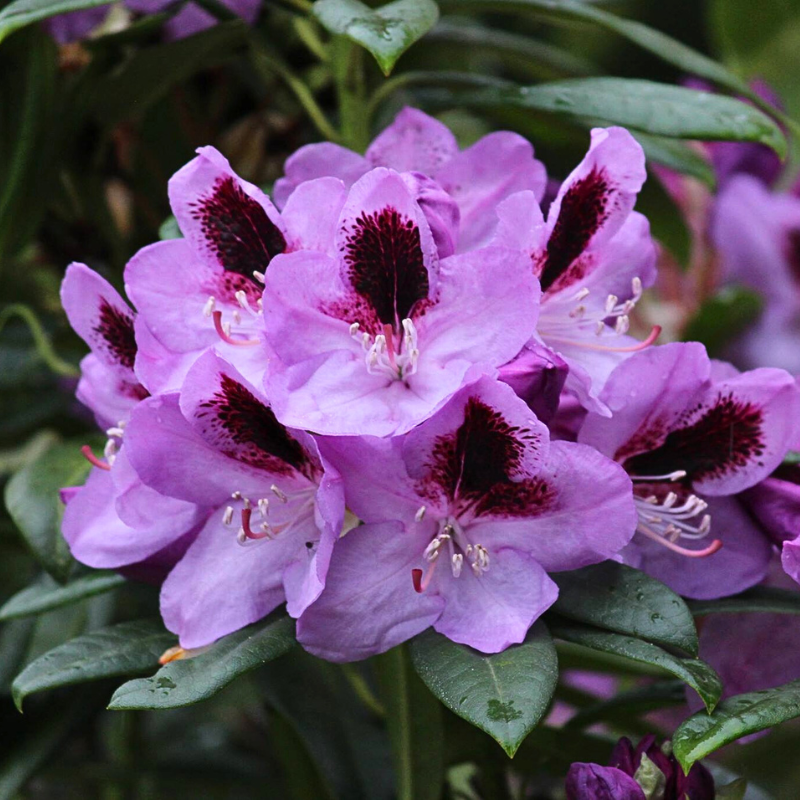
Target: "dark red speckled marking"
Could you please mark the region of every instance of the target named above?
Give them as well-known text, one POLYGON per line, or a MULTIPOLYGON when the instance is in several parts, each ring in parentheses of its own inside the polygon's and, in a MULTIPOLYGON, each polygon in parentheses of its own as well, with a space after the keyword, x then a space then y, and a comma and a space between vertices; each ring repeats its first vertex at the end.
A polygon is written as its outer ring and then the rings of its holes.
POLYGON ((200 410, 197 415, 207 426, 206 431, 225 454, 252 466, 278 474, 291 474, 294 470, 306 474, 311 466, 308 457, 302 447, 277 420, 273 412, 245 387, 225 374, 220 374, 220 388, 211 399, 200 404, 200 410))
POLYGON ((556 222, 548 241, 545 258, 541 266, 540 281, 543 290, 559 289, 583 277, 584 271, 577 263, 572 270, 571 265, 585 250, 589 242, 608 216, 610 196, 610 186, 604 171, 594 168, 589 174, 574 183, 563 197, 556 222))
POLYGON ((134 332, 134 320, 131 314, 112 305, 106 299, 101 297, 97 325, 92 329, 100 336, 102 348, 119 364, 124 367, 133 370, 137 349, 134 332))
POLYGON ((623 465, 631 475, 662 475, 678 470, 685 470, 689 481, 711 478, 717 478, 744 468, 761 457, 764 453, 763 416, 761 409, 755 404, 735 399, 732 394, 724 395, 720 394, 712 406, 693 424, 671 431, 660 446, 627 459, 623 465))
POLYGON ((418 303, 428 298, 429 278, 424 262, 419 227, 390 206, 371 214, 363 213, 354 221, 343 248, 343 257, 348 269, 348 277, 356 293, 371 306, 380 324, 390 324, 398 333, 403 319, 411 318, 418 303))
POLYGON ((499 412, 475 398, 470 398, 466 405, 464 421, 455 432, 437 438, 432 451, 429 474, 420 485, 420 491, 431 494, 431 483, 439 488, 448 500, 463 509, 471 508, 476 515, 486 515, 516 517, 532 516, 550 506, 555 497, 553 490, 543 480, 529 479, 514 482, 512 477, 518 470, 526 448, 536 444, 540 437, 528 429, 510 425, 499 412))
POLYGON ((255 200, 247 195, 231 175, 217 180, 210 195, 193 204, 192 216, 199 221, 209 248, 214 254, 225 271, 222 290, 225 295, 232 296, 237 290, 245 290, 249 295, 255 292, 260 296, 261 288, 253 275, 254 271, 264 272, 273 258, 286 250, 286 241, 278 227, 271 221, 263 207, 255 200))

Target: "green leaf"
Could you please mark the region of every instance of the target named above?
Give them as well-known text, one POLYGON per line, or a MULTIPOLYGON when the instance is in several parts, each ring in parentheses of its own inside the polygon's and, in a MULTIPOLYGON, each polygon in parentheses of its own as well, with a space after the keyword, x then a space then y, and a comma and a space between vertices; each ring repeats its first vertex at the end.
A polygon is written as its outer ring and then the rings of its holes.
POLYGON ((295 645, 294 620, 284 615, 249 626, 219 640, 207 651, 193 657, 171 662, 160 669, 154 676, 131 681, 118 688, 112 697, 108 707, 113 710, 176 708, 198 702, 212 696, 241 675, 284 654, 295 645))
POLYGON ((42 567, 61 582, 65 581, 74 564, 65 541, 60 532, 60 525, 63 508, 59 496, 59 488, 81 484, 91 467, 82 454, 77 443, 67 442, 55 445, 14 475, 8 482, 5 492, 5 503, 24 540, 42 567))
POLYGON ((108 0, 15 0, 0 11, 0 42, 11 33, 23 27, 48 18, 52 16, 77 10, 86 9, 108 4, 108 0))
POLYGON ((688 601, 689 608, 695 616, 702 616, 708 614, 744 613, 749 612, 783 614, 800 614, 800 595, 796 591, 770 587, 755 587, 736 595, 716 600, 696 600, 688 601))
POLYGON ((654 162, 686 175, 696 178, 711 189, 715 187, 716 177, 710 162, 694 150, 688 145, 676 140, 647 134, 634 130, 633 135, 641 145, 649 162, 654 162))
POLYGON ((763 300, 757 292, 742 286, 730 285, 723 288, 704 302, 686 328, 683 335, 684 340, 698 341, 705 344, 710 355, 717 356, 730 341, 743 332, 759 318, 763 307, 763 300))
POLYGON ((572 118, 590 118, 605 124, 618 124, 651 134, 677 138, 708 140, 753 141, 770 146, 782 157, 787 153, 786 139, 777 124, 762 112, 734 98, 645 80, 598 77, 560 81, 528 87, 495 88, 466 93, 459 98, 466 104, 478 107, 512 106, 562 115, 572 118))
POLYGON ((694 655, 698 652, 697 634, 692 616, 684 601, 665 585, 639 571, 612 561, 569 572, 557 573, 552 576, 559 588, 559 596, 551 610, 562 616, 622 634, 677 648, 694 655))
POLYGON ((183 235, 181 231, 176 218, 174 215, 169 215, 159 227, 159 239, 162 240, 177 239, 182 238, 183 235))
POLYGON ((51 578, 45 576, 11 597, 0 609, 0 621, 36 614, 74 603, 89 597, 109 591, 122 585, 126 582, 124 577, 113 572, 96 571, 63 585, 56 584, 51 578))
POLYGON ((319 0, 313 4, 313 12, 322 25, 334 34, 343 35, 367 49, 375 58, 385 75, 389 75, 401 55, 434 26, 438 18, 438 7, 433 0, 397 0, 375 9, 371 8, 357 0, 319 0))
POLYGON ((175 643, 175 636, 165 631, 160 621, 142 620, 130 622, 125 622, 79 636, 51 650, 30 663, 12 682, 12 695, 15 703, 21 711, 24 698, 36 692, 111 677, 125 676, 140 673, 157 665, 159 657, 167 648, 175 643))
POLYGON ((463 13, 467 11, 534 13, 555 22, 569 23, 578 22, 590 23, 621 36, 683 72, 708 80, 734 93, 749 97, 757 102, 763 102, 750 89, 746 82, 718 62, 659 31, 637 21, 622 18, 587 3, 576 0, 439 0, 444 9, 463 13))
POLYGON ((411 667, 405 647, 399 646, 375 658, 375 666, 386 709, 386 719, 393 751, 398 800, 439 800, 444 778, 443 741, 441 707, 426 689, 411 667))
POLYGON ((558 662, 554 646, 545 625, 541 621, 533 626, 522 644, 512 646, 500 653, 487 655, 454 642, 430 629, 411 642, 412 661, 417 671, 430 690, 453 712, 492 736, 503 748, 512 757, 524 739, 543 717, 549 706, 558 679, 558 662))
POLYGON ((709 711, 713 709, 719 700, 723 688, 719 677, 709 665, 698 659, 680 658, 653 644, 634 638, 591 628, 574 623, 548 621, 553 636, 584 647, 657 667, 677 677, 696 691, 709 711))
POLYGON ((693 764, 727 744, 744 736, 761 731, 800 716, 800 679, 772 689, 739 695, 724 700, 711 715, 700 712, 687 719, 677 730, 672 738, 673 752, 687 773, 693 764))

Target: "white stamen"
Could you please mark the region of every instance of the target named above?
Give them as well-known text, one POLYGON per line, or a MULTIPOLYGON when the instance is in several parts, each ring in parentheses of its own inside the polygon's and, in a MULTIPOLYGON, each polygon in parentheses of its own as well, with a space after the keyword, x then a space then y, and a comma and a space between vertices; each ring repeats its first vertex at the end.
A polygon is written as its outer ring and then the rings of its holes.
POLYGON ((605 310, 606 314, 610 314, 614 309, 618 302, 619 298, 615 295, 609 294, 606 300, 605 306, 605 310))
POLYGON ((426 506, 422 505, 417 511, 415 515, 415 521, 418 523, 422 521, 425 515, 426 511, 426 506))
POLYGON ((573 309, 569 312, 569 316, 574 319, 578 319, 584 316, 586 312, 586 305, 580 304, 573 309))
POLYGON ((235 500, 238 500, 242 498, 242 494, 239 490, 235 491, 231 494, 231 498, 235 500))
POLYGON ((239 544, 244 546, 247 545, 248 541, 246 534, 243 527, 240 527, 237 533, 237 541, 239 544))
POLYGON ((270 491, 274 493, 282 503, 285 503, 289 500, 286 494, 273 483, 270 487, 270 491))
POLYGON ((665 481, 669 481, 673 482, 685 478, 688 473, 684 470, 677 470, 672 472, 660 475, 630 475, 631 481, 647 481, 652 482, 665 481))
POLYGON ((597 320, 595 324, 595 336, 601 336, 604 331, 606 326, 603 320, 597 320))
POLYGON ((590 293, 589 288, 583 287, 575 294, 573 299, 577 302, 579 302, 586 298, 590 293))
POLYGON ((209 296, 203 308, 203 315, 210 318, 211 317, 215 307, 215 296, 209 296))
POLYGON ((237 310, 232 311, 232 316, 236 324, 239 325, 241 324, 241 315, 239 311, 237 310))
POLYGON ((617 318, 614 328, 615 332, 619 335, 625 334, 629 329, 630 324, 628 316, 623 314, 618 317, 617 318))
POLYGON ((267 517, 269 509, 269 500, 266 498, 262 498, 258 500, 258 508, 259 512, 263 518, 267 517))
POLYGON ((253 274, 254 278, 259 282, 263 284, 265 283, 265 274, 254 269, 253 274))
POLYGON ((120 426, 112 427, 106 430, 106 435, 110 438, 122 438, 124 434, 124 429, 120 426))
POLYGON ((464 558, 462 554, 458 553, 452 555, 451 562, 451 567, 453 576, 457 579, 460 575, 462 570, 464 558))
POLYGON ((351 337, 358 338, 358 333, 361 325, 357 322, 353 322, 350 326, 349 330, 351 337))

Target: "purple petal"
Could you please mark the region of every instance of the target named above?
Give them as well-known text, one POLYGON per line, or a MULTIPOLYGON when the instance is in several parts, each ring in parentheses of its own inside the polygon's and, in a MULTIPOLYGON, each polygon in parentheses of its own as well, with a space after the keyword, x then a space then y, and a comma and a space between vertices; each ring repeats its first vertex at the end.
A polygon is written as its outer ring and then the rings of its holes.
POLYGON ((543 290, 547 291, 565 288, 586 274, 586 266, 580 258, 585 251, 600 247, 611 239, 620 229, 632 210, 638 193, 646 177, 643 151, 634 138, 624 129, 613 127, 606 129, 594 129, 588 154, 562 185, 549 210, 547 225, 550 232, 545 252, 538 267, 543 290))
POLYGON ((526 402, 540 420, 548 422, 554 417, 558 409, 562 390, 569 370, 567 363, 554 352, 532 340, 520 352, 514 359, 499 368, 498 379, 511 387, 518 396, 526 402))
POLYGON ((635 780, 620 770, 613 767, 603 767, 596 764, 582 763, 575 763, 570 767, 566 784, 567 800, 646 800, 643 790, 635 780))
POLYGON ((370 169, 370 163, 362 156, 336 144, 326 142, 324 143, 307 145, 301 148, 288 158, 284 167, 285 176, 275 183, 273 194, 277 208, 284 209, 293 191, 304 182, 328 176, 340 179, 348 189, 370 169))
POLYGON ((454 136, 446 126, 417 109, 407 107, 398 113, 393 123, 382 132, 372 143, 366 153, 367 160, 374 166, 385 166, 401 172, 419 172, 435 177, 436 171, 458 153, 458 147, 454 136))
POLYGON ((335 256, 334 240, 338 222, 347 194, 345 183, 337 178, 322 178, 301 184, 288 200, 281 216, 287 228, 290 250, 313 250, 335 256))
POLYGON ((735 594, 755 585, 764 579, 773 554, 773 547, 759 527, 755 525, 738 500, 724 497, 714 498, 708 497, 708 513, 711 517, 711 537, 722 540, 722 549, 704 558, 689 558, 672 552, 655 541, 638 536, 632 546, 639 557, 638 568, 666 584, 681 595, 696 599, 714 599, 735 594))
POLYGON ((374 525, 363 525, 347 533, 337 544, 330 564, 327 587, 320 597, 298 620, 297 637, 307 650, 327 660, 342 662, 359 660, 385 651, 409 639, 429 627, 440 615, 443 605, 441 598, 429 593, 418 594, 414 589, 411 573, 426 542, 407 533, 399 522, 374 525))
POLYGON ((491 568, 478 577, 466 568, 457 579, 445 565, 439 569, 431 588, 446 599, 440 618, 434 624, 435 629, 453 641, 468 645, 484 653, 496 653, 523 641, 530 627, 556 600, 559 590, 540 565, 533 559, 511 548, 499 548, 491 552, 491 568))
POLYGON ((484 137, 464 151, 453 156, 435 175, 436 179, 458 204, 461 220, 460 252, 465 252, 487 244, 497 224, 496 206, 514 193, 530 190, 538 201, 543 195, 546 182, 545 166, 534 158, 533 148, 529 142, 517 134, 508 132, 495 132, 484 137))

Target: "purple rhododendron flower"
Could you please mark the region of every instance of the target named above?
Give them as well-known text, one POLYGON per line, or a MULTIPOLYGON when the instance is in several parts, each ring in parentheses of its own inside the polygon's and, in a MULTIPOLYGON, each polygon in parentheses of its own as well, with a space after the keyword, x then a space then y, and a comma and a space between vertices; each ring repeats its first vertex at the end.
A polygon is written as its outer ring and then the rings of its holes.
POLYGON ((85 265, 74 263, 68 267, 61 289, 61 301, 72 327, 90 347, 91 353, 81 361, 81 376, 77 391, 77 398, 94 412, 101 428, 118 427, 120 422, 124 422, 134 406, 150 394, 139 381, 134 371, 137 349, 134 327, 135 315, 116 290, 102 277, 85 265))
POLYGON ((343 524, 344 502, 340 477, 319 455, 314 440, 305 432, 281 426, 263 395, 211 350, 197 360, 188 373, 180 394, 157 395, 138 406, 126 431, 125 448, 142 480, 155 490, 190 503, 213 507, 208 520, 164 583, 161 598, 162 615, 168 628, 178 634, 183 648, 198 648, 261 618, 286 600, 289 614, 297 617, 322 591, 332 548, 343 524))
MULTIPOLYGON (((45 21, 46 28, 59 44, 66 44, 84 39, 105 20, 109 10, 107 5, 57 15, 45 21)), ((196 4, 189 2, 163 24, 165 37, 170 40, 178 40, 192 35, 215 25, 217 21, 212 15, 196 4)), ((255 23, 260 7, 260 0, 220 0, 223 5, 250 24, 255 23)), ((144 14, 153 14, 165 11, 175 4, 175 0, 124 0, 124 4, 129 10, 144 14)))
POLYGON ((622 464, 634 482, 634 495, 639 515, 638 538, 626 554, 627 560, 688 597, 711 598, 736 593, 763 579, 771 554, 771 545, 733 496, 760 483, 780 464, 796 436, 800 417, 800 393, 793 378, 782 370, 764 368, 741 374, 720 362, 711 362, 700 343, 680 343, 661 346, 636 355, 614 370, 600 396, 612 413, 611 420, 590 412, 577 438, 622 464), (691 549, 683 545, 704 539, 712 529, 719 538, 703 549, 691 549), (680 556, 712 556, 708 561, 680 556))
POLYGON ((715 782, 708 770, 699 762, 695 763, 687 776, 672 753, 668 743, 663 747, 659 747, 653 734, 643 738, 635 748, 627 736, 620 739, 613 751, 609 768, 594 764, 578 763, 571 765, 566 784, 567 800, 643 800, 650 797, 657 797, 661 800, 715 800, 715 782))
POLYGON ((332 248, 334 227, 344 200, 344 189, 337 179, 325 179, 305 184, 280 214, 260 188, 239 178, 222 155, 212 147, 199 148, 197 157, 175 174, 169 184, 170 203, 185 238, 162 241, 143 248, 130 261, 125 270, 126 291, 138 309, 143 330, 138 333, 139 351, 136 367, 153 393, 178 389, 190 365, 206 348, 213 347, 254 383, 260 384, 267 361, 260 311, 264 272, 278 254, 299 249, 326 252, 332 248))
POLYGON ((334 551, 326 590, 298 621, 298 639, 311 651, 332 660, 356 660, 386 650, 432 625, 438 632, 484 652, 496 652, 523 640, 530 626, 556 599, 557 588, 546 572, 578 568, 613 556, 629 541, 636 524, 629 479, 620 468, 591 448, 572 443, 550 442, 547 429, 508 386, 485 377, 458 393, 440 412, 403 437, 381 439, 370 437, 320 439, 320 448, 345 477, 347 505, 365 524, 347 533, 334 551))
MULTIPOLYGON (((267 344, 276 356, 268 365, 266 387, 277 415, 288 425, 310 429, 322 434, 383 436, 403 433, 429 417, 466 383, 491 372, 517 355, 533 334, 540 290, 524 254, 507 248, 492 247, 439 259, 428 222, 402 174, 386 168, 376 168, 357 181, 349 191, 336 229, 334 255, 307 250, 276 256, 267 272, 263 301, 267 344)), ((305 184, 290 197, 290 203, 310 184, 305 184)))
POLYGON ((294 191, 305 181, 324 176, 335 176, 350 187, 375 167, 387 167, 410 176, 418 184, 413 189, 414 196, 425 214, 442 257, 487 245, 497 224, 496 205, 516 192, 528 190, 539 200, 544 196, 546 177, 544 166, 534 158, 532 145, 519 135, 511 132, 492 132, 461 153, 452 133, 445 125, 416 109, 406 107, 398 114, 393 123, 378 136, 362 156, 338 145, 327 143, 304 146, 286 161, 285 177, 276 182, 274 195, 278 208, 283 208, 294 191), (456 206, 454 215, 446 197, 456 206))
POLYGON ((643 344, 627 336, 630 315, 644 289, 654 283, 656 254, 646 218, 632 210, 646 176, 643 150, 628 132, 620 128, 594 129, 588 155, 561 185, 545 220, 532 192, 517 193, 498 206, 499 226, 492 242, 528 252, 543 292, 536 336, 569 364, 567 386, 589 409, 608 414, 597 396, 613 368, 631 354, 655 340, 658 330, 643 344))

